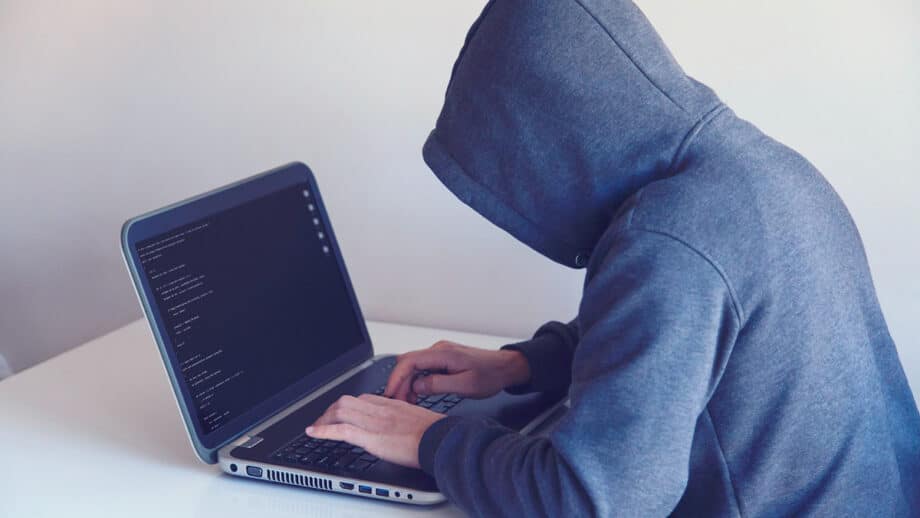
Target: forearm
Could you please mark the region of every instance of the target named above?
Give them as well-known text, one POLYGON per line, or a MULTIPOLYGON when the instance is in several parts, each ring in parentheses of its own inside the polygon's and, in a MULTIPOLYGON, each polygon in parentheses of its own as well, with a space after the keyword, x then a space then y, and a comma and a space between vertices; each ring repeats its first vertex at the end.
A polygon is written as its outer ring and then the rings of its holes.
POLYGON ((473 516, 592 516, 597 514, 594 504, 583 487, 582 481, 549 439, 526 437, 486 419, 460 418, 448 418, 435 423, 424 435, 419 451, 421 467, 437 479, 440 489, 454 503, 473 516))
MULTIPOLYGON (((541 388, 547 375, 573 376, 570 391, 571 408, 553 427, 548 438, 523 436, 483 419, 447 418, 429 427, 419 448, 420 465, 435 477, 442 492, 465 510, 475 515, 556 516, 664 516, 673 512, 686 488, 692 448, 698 418, 706 407, 707 395, 730 353, 741 324, 731 293, 718 270, 685 245, 664 235, 640 233, 623 236, 623 241, 606 253, 604 267, 588 284, 579 317, 578 351, 571 357, 560 346, 536 345, 535 339, 520 348, 539 360, 531 364, 533 386, 541 388)), ((566 332, 557 322, 552 333, 566 332)))

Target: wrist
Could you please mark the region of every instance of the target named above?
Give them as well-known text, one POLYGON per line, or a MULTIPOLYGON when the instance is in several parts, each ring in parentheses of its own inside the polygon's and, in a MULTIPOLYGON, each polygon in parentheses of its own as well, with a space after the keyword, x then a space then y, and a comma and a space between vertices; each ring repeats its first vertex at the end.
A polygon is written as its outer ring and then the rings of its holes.
POLYGON ((447 417, 446 415, 433 412, 429 412, 437 416, 422 425, 419 431, 415 436, 416 454, 416 466, 412 467, 422 468, 421 459, 422 444, 426 435, 431 428, 439 421, 447 417))
POLYGON ((453 416, 443 416, 445 419, 440 419, 431 424, 423 434, 418 447, 418 462, 421 469, 431 476, 436 478, 435 469, 435 459, 438 450, 445 437, 455 426, 461 422, 464 418, 453 416))
POLYGON ((505 388, 512 386, 523 385, 529 382, 531 377, 529 362, 521 351, 507 349, 499 351, 505 358, 504 363, 504 376, 503 376, 505 388))

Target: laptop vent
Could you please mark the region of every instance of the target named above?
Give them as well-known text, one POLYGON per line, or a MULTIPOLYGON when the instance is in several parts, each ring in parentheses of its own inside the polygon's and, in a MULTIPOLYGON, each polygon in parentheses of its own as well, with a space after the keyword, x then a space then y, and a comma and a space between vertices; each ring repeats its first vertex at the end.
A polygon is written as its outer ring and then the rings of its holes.
POLYGON ((328 479, 271 469, 266 469, 266 477, 270 480, 281 483, 323 490, 327 490, 331 491, 333 487, 332 481, 328 479))

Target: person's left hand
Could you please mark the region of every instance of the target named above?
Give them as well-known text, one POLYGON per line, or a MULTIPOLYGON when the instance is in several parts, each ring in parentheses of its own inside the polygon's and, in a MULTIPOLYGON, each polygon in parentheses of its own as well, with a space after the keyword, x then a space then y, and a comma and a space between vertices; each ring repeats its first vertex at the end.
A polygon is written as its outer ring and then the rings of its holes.
POLYGON ((406 402, 369 394, 364 394, 358 397, 347 395, 343 396, 327 409, 325 413, 312 425, 306 428, 307 435, 319 439, 340 440, 360 447, 380 458, 401 465, 415 468, 419 467, 418 449, 422 436, 431 424, 446 416, 406 402))

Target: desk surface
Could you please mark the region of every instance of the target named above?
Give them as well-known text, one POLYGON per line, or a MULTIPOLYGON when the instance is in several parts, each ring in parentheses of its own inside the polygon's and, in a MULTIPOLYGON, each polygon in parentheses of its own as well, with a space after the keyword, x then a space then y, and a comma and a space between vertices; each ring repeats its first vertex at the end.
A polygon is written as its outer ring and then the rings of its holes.
MULTIPOLYGON (((149 329, 144 321, 138 321, 0 382, 0 516, 117 516, 216 517, 241 516, 278 517, 399 516, 462 516, 451 504, 420 508, 236 478, 221 473, 217 467, 200 463, 191 448, 149 329)), ((512 339, 417 327, 372 322, 367 324, 377 353, 399 353, 426 346, 441 338, 476 346, 495 347, 512 339)))

